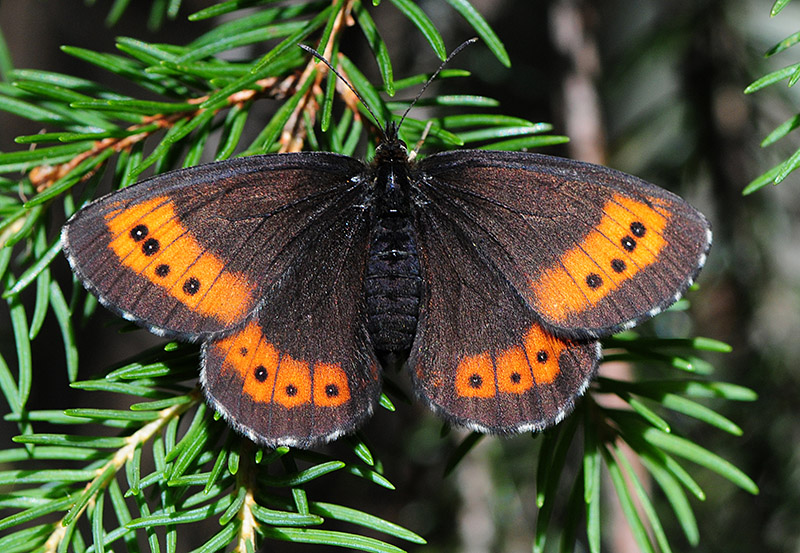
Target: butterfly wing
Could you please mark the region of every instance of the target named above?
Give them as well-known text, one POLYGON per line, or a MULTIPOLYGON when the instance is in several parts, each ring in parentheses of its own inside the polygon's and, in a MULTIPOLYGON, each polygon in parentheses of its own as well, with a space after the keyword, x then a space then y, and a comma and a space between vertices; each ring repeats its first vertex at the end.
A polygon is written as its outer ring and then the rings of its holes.
POLYGON ((673 304, 690 285, 704 263, 711 241, 710 225, 701 214, 678 196, 630 175, 595 165, 529 153, 462 151, 433 155, 419 162, 421 190, 427 201, 439 204, 478 251, 489 270, 501 274, 536 313, 540 322, 558 334, 577 338, 604 336, 639 323, 673 304))
POLYGON ((595 341, 575 341, 556 337, 540 325, 534 312, 501 273, 489 264, 463 228, 447 203, 422 202, 416 212, 417 236, 425 287, 417 331, 409 362, 416 391, 431 407, 451 421, 480 431, 502 433, 516 431, 538 430, 558 422, 571 411, 576 397, 583 393, 594 374, 599 356, 599 344, 595 341))
POLYGON ((167 173, 99 199, 76 214, 63 229, 63 246, 75 273, 105 305, 157 333, 204 341, 201 379, 209 401, 241 431, 264 445, 312 445, 353 429, 370 414, 380 389, 377 362, 368 344, 362 285, 368 247, 369 225, 361 179, 366 166, 351 158, 330 154, 304 153, 246 157, 167 173))
POLYGON ((360 162, 343 156, 310 153, 239 158, 162 174, 101 198, 76 213, 62 230, 62 243, 71 266, 87 288, 109 308, 159 334, 195 339, 221 332, 243 322, 256 311, 271 286, 288 270, 295 242, 308 240, 319 212, 337 201, 350 178, 365 170, 360 162))
POLYGON ((363 287, 363 280, 368 247, 369 228, 364 203, 360 201, 360 190, 343 195, 314 218, 307 237, 292 246, 294 257, 255 318, 235 333, 204 344, 202 378, 207 397, 232 425, 258 443, 273 447, 281 445, 308 447, 354 430, 370 415, 381 388, 378 362, 367 337, 363 287))

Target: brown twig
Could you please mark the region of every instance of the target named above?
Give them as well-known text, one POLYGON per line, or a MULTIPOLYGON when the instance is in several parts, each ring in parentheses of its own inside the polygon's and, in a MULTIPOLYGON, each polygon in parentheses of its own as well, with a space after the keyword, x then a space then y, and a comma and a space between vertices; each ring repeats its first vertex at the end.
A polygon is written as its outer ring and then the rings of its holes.
MULTIPOLYGON (((310 58, 298 80, 296 85, 298 89, 305 85, 306 81, 313 76, 314 82, 309 88, 292 113, 283 128, 280 139, 280 152, 287 152, 300 151, 304 145, 308 130, 303 114, 307 114, 312 125, 316 119, 316 115, 319 109, 319 104, 316 99, 318 95, 322 94, 322 81, 327 77, 328 67, 324 64, 319 63, 315 58, 310 58)), ((354 25, 354 21, 351 15, 353 0, 345 0, 334 21, 331 33, 325 49, 321 54, 328 60, 332 60, 335 38, 344 28, 354 25)), ((356 105, 348 104, 349 108, 358 114, 356 105)), ((337 82, 337 91, 342 94, 344 93, 337 82)))
MULTIPOLYGON (((281 152, 298 151, 304 146, 308 130, 304 115, 308 115, 309 121, 313 124, 320 106, 315 98, 323 92, 321 84, 328 72, 327 67, 311 58, 299 76, 295 74, 280 80, 276 76, 258 80, 253 87, 233 93, 227 98, 227 107, 241 105, 263 96, 279 97, 302 88, 310 77, 315 81, 302 98, 284 126, 279 140, 281 152)), ((171 128, 180 121, 196 117, 206 109, 199 108, 168 114, 159 114, 143 117, 142 121, 126 128, 131 134, 121 138, 106 138, 95 142, 91 148, 60 164, 34 167, 29 173, 29 179, 37 192, 42 192, 69 174, 88 159, 98 157, 109 149, 119 152, 129 150, 158 131, 171 128)), ((343 3, 333 23, 331 34, 323 54, 327 59, 331 59, 336 36, 345 28, 355 24, 351 14, 353 0, 333 0, 343 3)), ((337 90, 348 108, 358 116, 358 101, 347 88, 337 83, 337 90)), ((105 160, 99 158, 96 166, 81 177, 82 182, 94 175, 105 160)), ((204 103, 210 96, 203 96, 186 101, 199 106, 204 103)))
MULTIPOLYGON (((115 137, 95 141, 92 147, 67 161, 56 165, 44 165, 32 168, 29 174, 29 179, 37 192, 42 192, 67 175, 86 160, 98 156, 108 149, 112 149, 117 152, 128 150, 138 143, 143 141, 158 131, 171 128, 179 121, 193 118, 205 111, 204 107, 189 111, 184 111, 168 114, 157 114, 143 117, 141 122, 127 127, 126 131, 133 133, 121 138, 115 137)), ((278 93, 282 88, 283 81, 279 81, 275 76, 256 81, 256 86, 250 89, 239 91, 230 95, 227 101, 227 106, 241 105, 260 96, 278 93)), ((200 105, 207 100, 209 95, 187 100, 188 103, 200 105)), ((98 169, 103 160, 98 160, 98 166, 83 176, 81 180, 88 180, 98 169)), ((285 80, 290 82, 296 78, 292 76, 285 80)))

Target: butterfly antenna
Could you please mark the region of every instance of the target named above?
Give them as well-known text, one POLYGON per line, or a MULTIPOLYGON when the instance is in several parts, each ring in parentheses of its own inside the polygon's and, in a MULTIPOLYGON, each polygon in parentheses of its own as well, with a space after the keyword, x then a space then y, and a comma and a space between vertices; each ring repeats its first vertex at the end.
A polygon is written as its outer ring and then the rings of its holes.
POLYGON ((341 73, 337 71, 329 61, 321 54, 309 46, 302 44, 298 44, 298 46, 309 53, 327 66, 340 81, 344 83, 366 109, 376 123, 381 132, 384 132, 383 124, 369 105, 364 100, 362 96, 341 73))
POLYGON ((466 47, 478 41, 478 37, 474 37, 465 41, 452 51, 426 82, 420 90, 417 95, 403 114, 397 126, 398 130, 408 114, 421 97, 428 87, 450 61, 455 56, 466 47))

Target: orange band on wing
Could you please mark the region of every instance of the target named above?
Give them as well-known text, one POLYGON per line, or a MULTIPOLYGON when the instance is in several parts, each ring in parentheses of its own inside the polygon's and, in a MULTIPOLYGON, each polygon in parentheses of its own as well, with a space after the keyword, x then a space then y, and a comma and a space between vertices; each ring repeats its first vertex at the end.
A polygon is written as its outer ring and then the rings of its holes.
POLYGON ((350 398, 350 392, 347 377, 343 369, 339 365, 320 363, 314 365, 313 379, 314 383, 313 398, 314 404, 320 406, 335 407, 347 402, 350 398))
POLYGON ((311 404, 312 393, 311 386, 311 378, 309 364, 305 362, 296 360, 287 355, 281 358, 278 368, 273 397, 274 401, 288 408, 311 404))
POLYGON ((287 408, 306 406, 312 404, 325 407, 336 407, 350 400, 350 390, 346 373, 339 364, 317 363, 312 364, 297 360, 286 354, 280 354, 273 344, 267 342, 260 327, 255 321, 251 321, 246 327, 237 333, 213 343, 217 355, 224 358, 223 370, 234 370, 244 383, 243 392, 250 396, 255 402, 266 403, 275 402, 287 408))
POLYGON ((566 252, 556 265, 544 271, 538 279, 530 284, 534 297, 535 308, 548 319, 559 322, 566 321, 570 314, 583 311, 595 305, 619 287, 624 282, 653 263, 666 244, 663 231, 667 224, 667 215, 643 203, 616 194, 604 207, 604 215, 599 223, 582 242, 566 252))
POLYGON ((457 369, 455 384, 457 395, 464 397, 492 397, 496 392, 492 359, 487 351, 479 355, 467 357, 460 362, 457 369))
POLYGON ((513 394, 523 394, 536 385, 553 383, 560 371, 559 360, 562 353, 567 347, 567 343, 546 333, 538 324, 533 324, 523 338, 523 346, 517 346, 498 352, 483 352, 477 355, 464 357, 458 364, 456 371, 455 388, 458 397, 495 397, 498 393, 513 394))
POLYGON ((495 362, 497 374, 497 385, 500 392, 520 394, 531 388, 533 381, 531 370, 526 357, 525 353, 521 347, 514 347, 501 353, 495 357, 495 362))
POLYGON ((110 246, 122 263, 154 284, 167 290, 169 294, 195 312, 212 317, 225 324, 233 324, 243 319, 254 305, 254 285, 242 274, 226 271, 224 262, 201 246, 181 223, 176 215, 172 202, 166 197, 158 197, 123 209, 115 210, 106 215, 106 224, 112 236, 110 246))
POLYGON ((560 372, 559 361, 561 354, 566 348, 566 343, 545 333, 539 325, 533 325, 525 337, 525 349, 533 374, 534 380, 539 384, 548 384, 553 382, 560 372))

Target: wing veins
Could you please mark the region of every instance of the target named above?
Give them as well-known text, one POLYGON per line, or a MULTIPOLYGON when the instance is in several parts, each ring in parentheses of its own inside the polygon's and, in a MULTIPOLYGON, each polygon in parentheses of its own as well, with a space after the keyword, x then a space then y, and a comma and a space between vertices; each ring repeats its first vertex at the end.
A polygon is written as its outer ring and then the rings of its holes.
MULTIPOLYGON (((460 207, 449 197, 440 192, 440 198, 445 201, 449 202, 454 209, 463 213, 468 219, 472 226, 480 228, 487 237, 511 260, 516 259, 497 237, 478 220, 471 215, 468 211, 460 207)), ((580 291, 587 303, 591 302, 576 280, 561 260, 560 257, 553 249, 546 240, 537 240, 538 243, 545 244, 550 254, 568 275, 573 282, 576 288, 580 291)), ((524 213, 509 208, 502 203, 490 201, 479 195, 475 194, 468 194, 479 200, 483 199, 489 203, 519 216, 522 223, 531 230, 534 235, 539 235, 532 223, 524 217, 524 213)), ((495 264, 490 262, 486 256, 480 253, 479 248, 473 248, 483 260, 497 271, 500 271, 495 264)), ((524 296, 516 286, 504 278, 504 280, 522 297, 524 304, 529 305, 524 296)), ((449 186, 451 189, 461 192, 460 188, 449 186)), ((454 222, 452 223, 463 229, 463 225, 454 222)), ((477 209, 483 208, 477 205, 477 209)), ((544 219, 549 217, 540 216, 544 219)), ((463 197, 462 201, 467 201, 463 197)), ((531 215, 535 217, 538 215, 531 215)))

